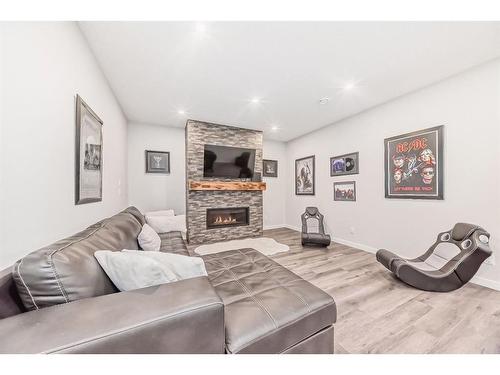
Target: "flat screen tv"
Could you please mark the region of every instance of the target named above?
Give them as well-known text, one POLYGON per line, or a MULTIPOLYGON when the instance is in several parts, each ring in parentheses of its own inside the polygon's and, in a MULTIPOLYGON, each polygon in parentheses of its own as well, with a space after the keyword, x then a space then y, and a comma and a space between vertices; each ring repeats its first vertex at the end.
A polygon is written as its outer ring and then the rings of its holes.
POLYGON ((254 173, 255 159, 255 149, 251 149, 212 145, 205 144, 204 149, 204 177, 234 178, 251 179, 254 173))

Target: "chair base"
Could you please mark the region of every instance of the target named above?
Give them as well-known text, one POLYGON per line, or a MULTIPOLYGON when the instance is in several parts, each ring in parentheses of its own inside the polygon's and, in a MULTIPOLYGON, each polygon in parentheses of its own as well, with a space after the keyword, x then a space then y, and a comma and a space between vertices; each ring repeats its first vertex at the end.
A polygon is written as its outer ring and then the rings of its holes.
POLYGON ((302 245, 305 246, 328 247, 331 243, 331 239, 329 235, 313 234, 314 235, 310 234, 303 234, 301 240, 302 245))

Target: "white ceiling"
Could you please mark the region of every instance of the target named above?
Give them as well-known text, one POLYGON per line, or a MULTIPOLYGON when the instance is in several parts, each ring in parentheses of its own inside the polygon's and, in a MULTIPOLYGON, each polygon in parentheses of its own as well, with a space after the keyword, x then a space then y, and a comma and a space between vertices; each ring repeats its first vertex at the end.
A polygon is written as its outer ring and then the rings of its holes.
POLYGON ((187 118, 263 130, 267 138, 286 141, 442 79, 500 55, 500 22, 494 22, 282 22, 213 22, 209 23, 171 22, 81 22, 80 26, 97 58, 129 121, 184 127, 187 118), (353 90, 343 90, 344 85, 350 82, 357 83, 353 90), (324 97, 332 98, 327 105, 321 105, 317 102, 324 97), (262 101, 257 104, 250 102, 255 96, 262 101), (273 125, 280 127, 276 133, 270 130, 273 125))

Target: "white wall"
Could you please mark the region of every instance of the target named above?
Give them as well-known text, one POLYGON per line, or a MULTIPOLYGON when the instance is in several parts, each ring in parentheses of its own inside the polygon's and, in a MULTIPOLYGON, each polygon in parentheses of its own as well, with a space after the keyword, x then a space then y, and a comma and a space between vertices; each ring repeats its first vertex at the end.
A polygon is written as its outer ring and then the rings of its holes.
POLYGON ((0 171, 2 184, 0 193, 1 213, 0 269, 9 266, 16 260, 29 252, 82 229, 100 219, 122 210, 127 204, 127 122, 119 106, 76 23, 68 22, 0 23, 1 37, 0 106, 2 110, 0 114, 0 171), (78 92, 104 122, 103 133, 103 202, 74 206, 75 146, 75 96, 78 92))
POLYGON ((139 208, 142 212, 170 208, 174 209, 176 214, 185 214, 185 129, 165 126, 134 123, 129 123, 128 132, 128 171, 129 203, 139 208), (145 174, 145 150, 164 151, 170 152, 170 174, 145 174))
POLYGON ((264 223, 264 229, 269 229, 283 226, 286 222, 285 217, 285 201, 287 186, 287 179, 286 175, 287 171, 286 146, 285 142, 280 142, 268 140, 264 140, 263 145, 263 159, 278 160, 278 177, 263 177, 263 181, 266 182, 267 188, 263 195, 264 223))
POLYGON ((372 251, 379 248, 388 248, 408 257, 423 253, 434 240, 438 232, 452 227, 454 223, 461 221, 474 223, 484 226, 492 235, 491 245, 496 255, 497 265, 483 265, 475 281, 500 289, 500 197, 499 175, 500 169, 500 61, 496 60, 434 85, 287 143, 288 190, 286 206, 287 225, 299 227, 299 216, 307 205, 318 206, 325 216, 327 230, 339 240, 372 251), (445 178, 444 183, 445 200, 441 201, 388 199, 384 198, 384 138, 437 125, 444 125, 445 178), (294 159, 316 154, 316 197, 294 196, 294 159), (360 152, 360 175, 335 177, 329 177, 329 157, 355 151, 360 152), (357 188, 357 202, 333 202, 333 181, 355 180, 357 188))

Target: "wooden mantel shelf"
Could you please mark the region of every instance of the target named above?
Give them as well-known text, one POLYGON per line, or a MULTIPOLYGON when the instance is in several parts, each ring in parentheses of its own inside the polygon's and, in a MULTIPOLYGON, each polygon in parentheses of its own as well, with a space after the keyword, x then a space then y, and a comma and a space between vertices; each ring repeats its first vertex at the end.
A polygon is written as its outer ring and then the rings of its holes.
POLYGON ((208 181, 189 181, 189 190, 219 191, 262 191, 266 190, 266 182, 248 182, 208 181))

